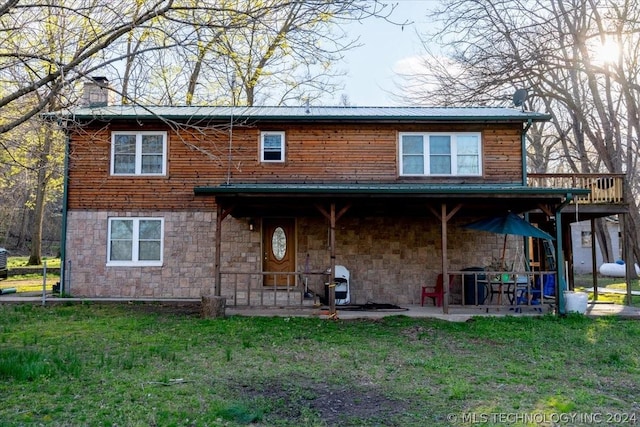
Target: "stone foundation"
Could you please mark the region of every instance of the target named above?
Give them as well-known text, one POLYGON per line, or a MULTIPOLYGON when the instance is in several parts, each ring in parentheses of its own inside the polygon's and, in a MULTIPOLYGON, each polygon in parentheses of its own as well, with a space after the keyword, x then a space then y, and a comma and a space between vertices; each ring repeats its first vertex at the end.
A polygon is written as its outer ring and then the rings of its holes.
MULTIPOLYGON (((67 290, 72 296, 139 298, 196 298, 213 294, 215 251, 215 212, 113 212, 71 211, 68 215, 67 240, 67 290), (165 226, 163 267, 106 267, 108 218, 113 216, 134 216, 163 217, 165 226)), ((338 222, 336 232, 336 264, 345 266, 350 272, 350 295, 352 304, 383 303, 402 305, 420 303, 421 286, 435 284, 436 276, 442 269, 440 222, 429 212, 423 217, 402 217, 388 218, 376 217, 354 218, 347 215, 338 222)), ((324 296, 324 283, 330 278, 322 274, 330 265, 327 223, 322 217, 298 218, 296 222, 298 286, 287 292, 277 292, 275 300, 253 290, 261 289, 260 274, 228 274, 232 272, 255 273, 261 271, 261 235, 259 223, 254 231, 249 231, 246 220, 228 217, 223 221, 222 262, 223 282, 222 295, 227 297, 227 305, 299 305, 303 304, 301 279, 306 271, 310 290, 324 296), (252 290, 249 301, 246 292, 250 286, 252 290)), ((492 259, 501 257, 504 235, 468 231, 460 227, 473 219, 454 218, 448 226, 448 270, 455 271, 469 267, 490 265, 492 259)), ((514 248, 522 240, 510 236, 506 258, 511 261, 514 248)), ((462 286, 458 277, 453 292, 462 286)))

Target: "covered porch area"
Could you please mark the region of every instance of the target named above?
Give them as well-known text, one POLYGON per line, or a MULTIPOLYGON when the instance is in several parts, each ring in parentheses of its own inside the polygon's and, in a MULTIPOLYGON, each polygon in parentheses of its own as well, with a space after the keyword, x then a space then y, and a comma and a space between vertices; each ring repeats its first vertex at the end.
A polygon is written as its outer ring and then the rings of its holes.
MULTIPOLYGON (((527 280, 522 293, 551 274, 557 278, 554 283, 555 294, 560 298, 565 287, 562 261, 551 271, 532 271, 527 268, 527 255, 522 253, 522 267, 486 270, 502 249, 502 236, 466 230, 464 225, 480 218, 511 212, 523 213, 535 210, 558 212, 576 197, 589 193, 586 189, 524 187, 519 185, 489 184, 335 184, 233 184, 210 187, 195 187, 196 196, 210 197, 216 209, 215 294, 227 297, 230 307, 253 306, 312 306, 326 291, 326 306, 330 314, 336 314, 335 275, 337 265, 345 266, 350 272, 350 304, 383 303, 405 306, 420 304, 422 288, 436 283, 438 274, 451 279, 443 281, 443 304, 436 308, 446 315, 452 309, 472 308, 487 311, 517 309, 517 283, 527 280), (225 229, 236 228, 233 239, 248 241, 247 247, 227 245, 225 229), (482 303, 469 304, 469 293, 477 293, 484 288, 482 303), (465 285, 465 281, 473 280, 475 291, 465 285), (495 284, 493 278, 500 278, 501 283, 495 284), (510 272, 509 280, 502 277, 510 272), (483 267, 481 274, 475 267, 483 267)), ((554 221, 538 225, 552 234, 561 229, 561 214, 554 221)), ((562 238, 554 249, 556 259, 562 260, 562 238)), ((541 312, 548 308, 543 305, 530 311, 541 312)), ((526 297, 524 307, 531 308, 531 299, 526 297)), ((559 305, 561 301, 554 299, 549 303, 559 305)))

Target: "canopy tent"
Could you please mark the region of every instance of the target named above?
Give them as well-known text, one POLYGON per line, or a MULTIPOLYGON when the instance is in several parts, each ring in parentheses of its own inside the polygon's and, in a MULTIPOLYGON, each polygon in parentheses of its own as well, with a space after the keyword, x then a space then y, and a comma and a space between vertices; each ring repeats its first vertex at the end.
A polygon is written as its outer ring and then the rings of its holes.
POLYGON ((508 235, 516 235, 539 238, 547 240, 554 240, 554 237, 535 226, 514 213, 510 212, 505 215, 483 219, 466 225, 465 224, 464 228, 490 232, 508 235))
POLYGON ((500 234, 504 234, 504 239, 501 262, 503 267, 506 249, 507 235, 514 235, 538 238, 546 240, 554 240, 554 237, 525 220, 521 217, 512 212, 500 216, 487 218, 465 225, 464 228, 500 234))

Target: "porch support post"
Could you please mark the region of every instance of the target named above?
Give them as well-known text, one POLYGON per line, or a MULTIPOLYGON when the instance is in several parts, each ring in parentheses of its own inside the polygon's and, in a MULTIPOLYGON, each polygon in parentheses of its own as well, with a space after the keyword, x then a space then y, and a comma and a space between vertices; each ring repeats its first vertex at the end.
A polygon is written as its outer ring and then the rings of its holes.
POLYGON ((441 229, 442 267, 444 296, 443 297, 443 313, 448 315, 449 309, 449 296, 450 292, 449 285, 450 281, 448 277, 448 259, 447 236, 447 207, 444 202, 441 206, 441 229))
POLYGON ((594 300, 597 301, 598 299, 598 295, 597 260, 597 255, 596 251, 597 237, 595 232, 594 234, 595 226, 595 219, 592 218, 590 221, 591 231, 591 249, 592 271, 592 281, 594 292, 594 300))
POLYGON ((220 267, 221 263, 221 237, 222 233, 221 231, 223 210, 221 205, 217 203, 216 228, 216 233, 215 240, 216 238, 215 249, 215 257, 214 272, 215 276, 214 285, 214 296, 221 296, 221 271, 220 267))
POLYGON ((625 264, 626 300, 626 305, 632 306, 632 279, 638 277, 635 270, 635 259, 633 252, 631 238, 631 234, 628 232, 630 221, 628 222, 629 214, 623 214, 620 222, 622 223, 621 232, 623 248, 623 257, 625 264))
POLYGON ((336 207, 335 202, 331 202, 330 207, 330 233, 329 237, 330 253, 330 267, 329 290, 328 296, 329 300, 329 318, 337 318, 335 299, 335 260, 336 256, 335 249, 335 237, 336 215, 336 207))
POLYGON ((564 258, 563 249, 563 236, 562 213, 562 209, 573 200, 573 194, 568 193, 565 201, 558 206, 555 211, 556 229, 556 258, 557 290, 558 313, 561 315, 566 315, 564 290, 567 290, 567 284, 565 278, 564 258))
POLYGON ((567 288, 564 277, 564 263, 562 239, 562 226, 561 213, 557 211, 556 216, 556 257, 557 263, 556 267, 557 271, 558 295, 557 302, 558 300, 558 312, 562 315, 566 314, 565 311, 565 301, 564 292, 567 288))
POLYGON ((315 207, 320 211, 323 216, 329 220, 330 227, 329 228, 329 240, 330 262, 330 279, 328 296, 329 302, 329 317, 334 320, 337 316, 335 301, 335 261, 336 257, 335 248, 335 229, 336 223, 350 208, 352 204, 348 203, 336 214, 336 203, 331 201, 329 212, 326 211, 323 206, 319 204, 315 204, 315 207))
POLYGON ((217 208, 215 238, 215 252, 214 275, 214 296, 221 296, 221 250, 222 228, 222 220, 233 211, 233 206, 229 209, 225 210, 222 208, 221 204, 216 202, 217 208))
POLYGON ((460 204, 454 207, 448 215, 447 212, 447 205, 442 202, 440 212, 436 211, 433 207, 428 207, 434 215, 441 220, 441 255, 442 265, 441 265, 443 277, 443 289, 444 293, 443 298, 443 313, 448 315, 449 309, 449 292, 450 294, 448 271, 448 259, 447 236, 447 223, 458 211, 463 206, 460 204))

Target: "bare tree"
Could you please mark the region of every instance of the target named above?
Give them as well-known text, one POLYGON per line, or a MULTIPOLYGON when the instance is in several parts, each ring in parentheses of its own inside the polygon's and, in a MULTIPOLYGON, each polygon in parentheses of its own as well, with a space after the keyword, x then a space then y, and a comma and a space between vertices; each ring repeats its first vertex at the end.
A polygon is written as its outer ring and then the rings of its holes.
POLYGON ((545 170, 584 173, 598 172, 627 173, 625 193, 630 204, 630 227, 625 231, 631 235, 636 260, 640 258, 640 247, 636 230, 640 222, 637 200, 638 194, 638 178, 634 172, 638 156, 640 87, 637 83, 640 72, 640 52, 638 48, 640 29, 640 6, 636 1, 621 0, 500 0, 488 2, 479 0, 444 0, 439 10, 432 15, 436 24, 433 31, 424 35, 424 43, 437 42, 446 47, 444 55, 448 62, 428 51, 424 62, 425 74, 409 76, 413 85, 428 85, 429 92, 416 92, 408 99, 414 103, 443 102, 450 104, 506 104, 516 88, 525 88, 530 92, 529 108, 542 106, 554 116, 549 128, 530 133, 529 157, 536 171, 545 170), (552 157, 553 152, 560 153, 561 163, 552 157))
MULTIPOLYGON (((333 34, 341 22, 377 16, 388 17, 394 7, 367 0, 266 0, 155 0, 117 3, 103 0, 8 0, 0 5, 0 163, 0 173, 11 180, 2 183, 3 199, 10 206, 20 205, 20 211, 3 209, 0 213, 3 224, 15 224, 2 230, 6 240, 11 228, 23 230, 17 238, 25 244, 31 238, 31 263, 40 263, 42 227, 49 191, 58 187, 50 184, 58 177, 62 151, 61 137, 36 119, 39 113, 55 111, 76 105, 82 80, 95 74, 108 76, 123 103, 163 104, 228 103, 251 105, 259 101, 281 103, 289 101, 311 100, 333 87, 331 66, 345 51, 357 42, 333 34), (19 135, 30 135, 27 143, 19 135), (20 220, 23 226, 14 226, 20 220)), ((216 159, 221 155, 216 147, 191 147, 216 159)))
POLYGON ((158 0, 142 2, 145 6, 141 9, 121 4, 91 0, 71 0, 63 2, 52 0, 34 0, 30 2, 21 2, 13 0, 0 6, 0 78, 4 81, 3 90, 0 94, 0 107, 2 111, 24 97, 39 92, 39 101, 25 110, 11 109, 16 113, 0 123, 0 135, 39 114, 56 97, 59 105, 67 105, 64 95, 68 95, 70 85, 115 59, 102 57, 105 50, 115 42, 129 33, 132 29, 163 16, 173 8, 174 0, 158 0), (59 24, 64 21, 47 21, 54 27, 46 27, 45 22, 51 13, 63 18, 68 27, 59 24), (55 30, 59 35, 58 44, 52 47, 46 33, 55 30))
MULTIPOLYGON (((303 101, 312 101, 327 93, 333 93, 339 86, 335 78, 341 73, 333 67, 346 51, 357 46, 357 40, 351 39, 341 30, 340 23, 374 17, 389 19, 394 6, 374 1, 352 0, 326 1, 322 0, 292 1, 270 0, 261 2, 237 0, 233 4, 233 8, 203 11, 198 8, 182 11, 178 18, 169 14, 161 36, 151 37, 139 31, 128 44, 130 51, 144 42, 161 43, 170 47, 138 55, 130 60, 139 64, 146 78, 136 82, 136 98, 154 104, 227 104, 242 105, 299 103, 303 101)), ((124 93, 131 95, 129 75, 125 73, 121 84, 124 93)))

